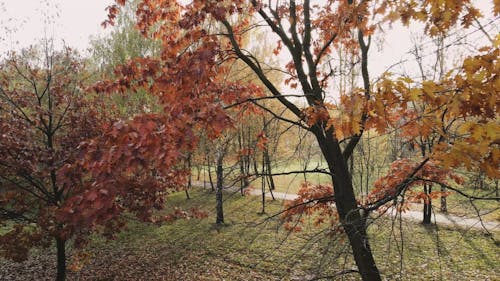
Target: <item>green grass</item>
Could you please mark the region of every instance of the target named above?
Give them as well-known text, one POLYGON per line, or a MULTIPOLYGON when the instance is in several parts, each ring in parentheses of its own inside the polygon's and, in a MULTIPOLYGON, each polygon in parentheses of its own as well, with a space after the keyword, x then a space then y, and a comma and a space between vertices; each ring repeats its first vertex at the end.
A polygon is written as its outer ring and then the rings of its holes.
MULTIPOLYGON (((492 200, 473 200, 472 202, 467 198, 457 193, 452 191, 450 195, 447 198, 447 205, 449 213, 461 216, 467 216, 472 217, 477 216, 477 210, 478 210, 482 216, 484 213, 483 219, 496 221, 500 221, 500 206, 499 202, 492 200), (474 204, 477 209, 476 210, 472 204, 474 204)), ((463 186, 460 190, 465 193, 471 195, 479 197, 493 197, 494 195, 491 190, 482 190, 470 188, 463 188, 463 186)), ((440 204, 440 200, 434 200, 434 204, 439 211, 440 204)))
MULTIPOLYGON (((314 184, 331 184, 331 179, 329 175, 317 173, 309 173, 305 179, 303 174, 278 175, 273 177, 276 187, 276 191, 291 194, 296 194, 300 188, 301 184, 306 180, 314 184)), ((469 199, 457 193, 451 191, 450 195, 447 197, 448 213, 454 215, 470 217, 476 217, 477 213, 469 199)), ((480 212, 484 220, 500 221, 500 203, 490 200, 475 200, 473 202, 480 212)), ((299 171, 304 169, 304 165, 300 160, 290 161, 274 165, 273 173, 279 173, 293 171, 299 171)), ((469 187, 458 186, 454 183, 454 187, 459 189, 469 195, 491 197, 491 190, 474 189, 469 187)), ((325 163, 318 160, 311 160, 309 164, 306 169, 325 168, 325 163)), ((261 177, 251 182, 251 187, 261 189, 261 177)), ((440 208, 440 199, 433 200, 434 210, 439 212, 440 208)), ((376 180, 375 176, 377 173, 372 172, 369 181, 371 183, 376 180)), ((208 183, 208 176, 204 170, 199 179, 203 181, 203 173, 205 173, 205 179, 208 183)), ((354 176, 354 182, 355 186, 359 186, 357 176, 354 176)), ((225 184, 236 183, 231 179, 226 179, 225 184)), ((415 206, 416 210, 420 210, 421 206, 415 206)), ((434 191, 438 190, 438 186, 434 186, 434 191)), ((196 172, 193 172, 193 177, 196 177, 196 172)), ((215 182, 215 173, 212 178, 215 182)))
MULTIPOLYGON (((316 184, 331 184, 331 178, 329 175, 318 173, 308 173, 304 174, 300 174, 280 175, 273 177, 276 187, 276 191, 280 192, 296 194, 300 188, 301 184, 306 181, 316 184)), ((305 169, 310 170, 317 168, 322 169, 326 169, 326 164, 318 161, 311 161, 306 167, 301 163, 294 161, 295 162, 290 162, 286 165, 282 167, 275 167, 272 173, 281 173, 293 171, 301 171, 305 169)))
MULTIPOLYGON (((214 213, 215 195, 207 190, 191 190, 192 199, 186 200, 183 192, 169 196, 167 213, 177 206, 187 209, 197 206, 211 213, 208 219, 179 220, 162 226, 148 225, 131 220, 127 230, 119 234, 116 240, 108 241, 95 236, 88 250, 92 256, 91 261, 80 272, 70 273, 69 280, 305 280, 322 276, 329 276, 344 269, 355 267, 345 237, 341 235, 326 235, 327 229, 313 227, 308 218, 303 232, 289 234, 281 225, 278 219, 268 217, 282 209, 282 201, 267 202, 267 215, 257 214, 260 210, 260 198, 225 194, 225 213, 226 225, 219 227, 214 226, 214 213)), ((498 280, 500 276, 495 267, 500 263, 498 248, 491 239, 478 232, 471 231, 463 233, 449 228, 427 228, 419 224, 402 222, 403 241, 404 247, 402 263, 398 246, 401 242, 399 223, 385 218, 376 221, 369 229, 371 242, 378 265, 383 275, 389 280, 498 280)), ((53 252, 40 251, 29 261, 20 265, 4 261, 0 261, 0 279, 10 276, 9 280, 51 280, 53 275, 53 252)), ((334 280, 359 280, 356 275, 351 274, 334 280)))

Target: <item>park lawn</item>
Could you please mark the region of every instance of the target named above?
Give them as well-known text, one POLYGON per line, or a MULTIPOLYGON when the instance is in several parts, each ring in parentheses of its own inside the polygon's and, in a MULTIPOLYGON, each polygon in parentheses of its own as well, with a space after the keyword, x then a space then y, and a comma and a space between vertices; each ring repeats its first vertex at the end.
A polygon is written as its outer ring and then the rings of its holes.
MULTIPOLYGON (((477 217, 478 210, 484 220, 491 221, 500 221, 500 204, 494 200, 473 200, 472 202, 476 208, 471 203, 470 199, 448 189, 449 194, 447 197, 448 213, 454 215, 464 217, 477 217)), ((313 184, 331 184, 331 176, 320 173, 308 173, 306 174, 296 174, 278 175, 273 177, 276 187, 275 191, 290 194, 297 194, 302 184, 307 181, 313 184)), ((490 198, 494 196, 493 190, 487 190, 475 189, 464 184, 464 186, 460 186, 452 182, 452 186, 469 195, 490 198)), ((280 173, 292 171, 299 171, 304 169, 303 164, 298 161, 287 161, 282 165, 278 165, 274 168, 273 173, 280 173)), ((325 169, 325 163, 318 160, 312 160, 306 168, 310 170, 317 168, 321 169, 325 169)), ((262 181, 260 177, 251 182, 251 188, 261 189, 262 185, 262 181)), ((441 199, 434 199, 432 202, 435 211, 440 212, 441 199)), ((415 210, 421 210, 423 207, 418 204, 411 207, 415 210)), ((377 179, 373 174, 369 180, 370 184, 377 179)), ((434 186, 434 191, 438 191, 441 189, 437 186, 434 186)), ((357 184, 358 180, 356 177, 353 184, 357 184)), ((418 187, 414 190, 421 190, 421 187, 418 187)), ((269 188, 266 182, 266 189, 269 188)))
MULTIPOLYGON (((463 196, 453 192, 448 196, 448 208, 450 213, 461 216, 467 216, 471 217, 477 216, 477 212, 478 210, 483 219, 493 221, 500 221, 500 204, 498 201, 490 200, 473 200, 472 202, 476 208, 472 205, 470 200, 463 196)), ((463 188, 460 190, 468 194, 473 195, 479 197, 493 197, 494 195, 491 190, 482 190, 470 188, 463 188)), ((436 202, 439 209, 440 200, 436 200, 436 202)))
MULTIPOLYGON (((237 193, 225 194, 225 211, 226 225, 221 227, 214 226, 214 213, 215 195, 207 190, 196 189, 190 192, 191 199, 187 201, 183 192, 169 196, 167 212, 178 206, 187 209, 196 206, 208 211, 211 215, 206 219, 184 219, 160 226, 145 224, 130 220, 128 229, 118 235, 117 239, 109 241, 95 236, 88 250, 92 258, 81 271, 69 273, 68 280, 308 280, 325 276, 331 276, 342 270, 351 269, 354 265, 344 236, 328 234, 327 228, 314 228, 307 218, 303 232, 290 233, 282 227, 278 217, 268 217, 282 209, 283 201, 268 201, 266 208, 267 215, 257 214, 260 210, 260 198, 252 196, 242 197, 237 193)), ((396 221, 383 218, 374 222, 369 230, 372 245, 380 269, 387 280, 491 280, 500 280, 500 275, 496 267, 500 262, 499 250, 491 238, 474 231, 463 232, 447 228, 426 227, 414 222, 396 221), (402 263, 399 248, 401 244, 400 227, 402 227, 404 249, 402 263)), ((17 264, 4 260, 0 261, 0 280, 52 280, 54 275, 54 251, 36 250, 29 261, 17 264)), ((355 273, 334 280, 359 280, 355 273)))
MULTIPOLYGON (((460 217, 477 218, 478 214, 479 213, 484 221, 493 221, 500 222, 500 203, 494 200, 471 200, 456 192, 449 190, 449 194, 447 197, 447 204, 448 214, 460 217)), ((479 197, 492 198, 494 195, 491 190, 482 190, 471 188, 454 186, 462 192, 466 194, 479 197)), ((441 202, 440 197, 432 201, 433 208, 435 212, 442 213, 440 210, 441 202)), ((421 211, 423 207, 422 204, 415 204, 411 206, 411 209, 421 211)))

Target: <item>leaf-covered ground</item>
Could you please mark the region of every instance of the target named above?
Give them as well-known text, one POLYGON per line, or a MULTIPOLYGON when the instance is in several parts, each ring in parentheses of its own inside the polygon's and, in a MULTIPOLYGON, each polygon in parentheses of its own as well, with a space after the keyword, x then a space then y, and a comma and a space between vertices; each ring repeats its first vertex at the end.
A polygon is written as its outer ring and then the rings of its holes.
MULTIPOLYGON (((162 226, 146 225, 131 220, 128 230, 120 234, 116 240, 108 241, 96 237, 88 250, 92 258, 79 272, 69 272, 68 280, 312 280, 331 280, 314 278, 333 276, 343 270, 348 270, 354 267, 343 235, 332 235, 324 228, 316 228, 310 225, 301 233, 288 233, 280 224, 278 218, 268 218, 282 207, 282 202, 267 202, 266 215, 257 214, 260 210, 260 198, 226 194, 225 211, 227 225, 218 228, 213 225, 214 194, 207 191, 191 191, 191 200, 186 200, 183 192, 169 197, 169 209, 179 205, 187 209, 193 206, 199 206, 211 212, 211 217, 204 219, 179 220, 162 226)), ((500 280, 497 268, 500 263, 499 248, 492 238, 473 231, 466 232, 449 229, 422 226, 413 222, 392 221, 385 218, 376 221, 370 228, 371 240, 379 267, 387 280, 500 280)), ((4 260, 0 260, 0 280, 53 280, 55 275, 55 261, 53 250, 35 250, 31 259, 23 263, 14 263, 4 260)), ((357 274, 347 274, 334 280, 358 280, 357 274)), ((498 232, 494 238, 498 240, 498 232)))

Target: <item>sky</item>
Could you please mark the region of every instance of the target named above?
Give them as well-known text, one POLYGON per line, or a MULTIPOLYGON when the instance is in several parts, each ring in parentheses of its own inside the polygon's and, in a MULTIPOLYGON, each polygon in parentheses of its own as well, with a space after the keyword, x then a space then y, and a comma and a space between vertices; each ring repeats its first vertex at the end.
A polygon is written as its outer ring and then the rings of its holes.
POLYGON ((66 45, 84 50, 88 47, 89 36, 95 36, 107 32, 99 25, 106 19, 107 13, 104 9, 111 4, 112 0, 0 0, 0 53, 10 49, 15 49, 33 44, 47 36, 56 38, 57 44, 62 44, 63 39, 66 45))
MULTIPOLYGON (((110 0, 0 0, 0 56, 8 50, 21 48, 35 43, 44 37, 55 38, 57 44, 62 45, 64 39, 64 44, 85 51, 89 46, 89 37, 103 35, 107 32, 100 24, 106 19, 107 13, 104 9, 114 2, 110 0)), ((408 60, 412 60, 412 56, 409 52, 412 45, 411 38, 414 32, 396 24, 392 29, 388 30, 383 43, 375 44, 371 49, 369 69, 376 76, 396 64, 392 69, 399 72, 404 72, 408 68, 412 68, 411 64, 402 64, 397 62, 408 60)), ((499 19, 487 28, 494 35, 499 32, 498 27, 499 19)), ((475 0, 476 4, 483 8, 490 5, 491 0, 475 0)), ((482 38, 481 34, 476 31, 472 38, 482 38)), ((430 42, 417 42, 427 44, 430 42)), ((487 18, 483 23, 487 24, 487 18)), ((449 40, 455 40, 451 36, 449 40)))

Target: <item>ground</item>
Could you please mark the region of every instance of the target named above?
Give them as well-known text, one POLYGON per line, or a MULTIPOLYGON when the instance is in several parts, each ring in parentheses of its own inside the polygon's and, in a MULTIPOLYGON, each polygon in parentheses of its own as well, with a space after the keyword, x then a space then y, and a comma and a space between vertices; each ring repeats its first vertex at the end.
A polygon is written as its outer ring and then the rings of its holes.
MULTIPOLYGON (((191 199, 187 201, 183 192, 169 196, 169 210, 176 206, 187 208, 198 206, 210 212, 209 219, 180 220, 160 226, 144 224, 131 220, 128 229, 119 235, 116 240, 108 241, 95 236, 88 251, 92 258, 80 271, 69 273, 68 280, 332 280, 323 278, 354 267, 344 235, 329 233, 328 228, 317 228, 309 224, 300 233, 290 233, 283 228, 278 217, 268 218, 282 207, 282 201, 267 201, 266 215, 260 214, 260 198, 252 196, 243 197, 237 193, 225 194, 225 205, 226 225, 219 227, 214 226, 215 217, 212 211, 216 196, 207 189, 191 190, 191 199)), ((498 231, 491 237, 475 230, 458 230, 445 227, 425 227, 413 221, 395 220, 383 217, 372 224, 369 230, 372 245, 380 269, 386 280, 500 280, 500 274, 496 267, 500 262, 498 247, 498 231), (404 247, 401 260, 401 242, 404 247)), ((14 263, 4 260, 0 261, 0 280, 53 280, 55 263, 53 250, 35 250, 31 259, 23 263, 14 263)), ((334 280, 358 280, 357 274, 347 274, 334 280)))

